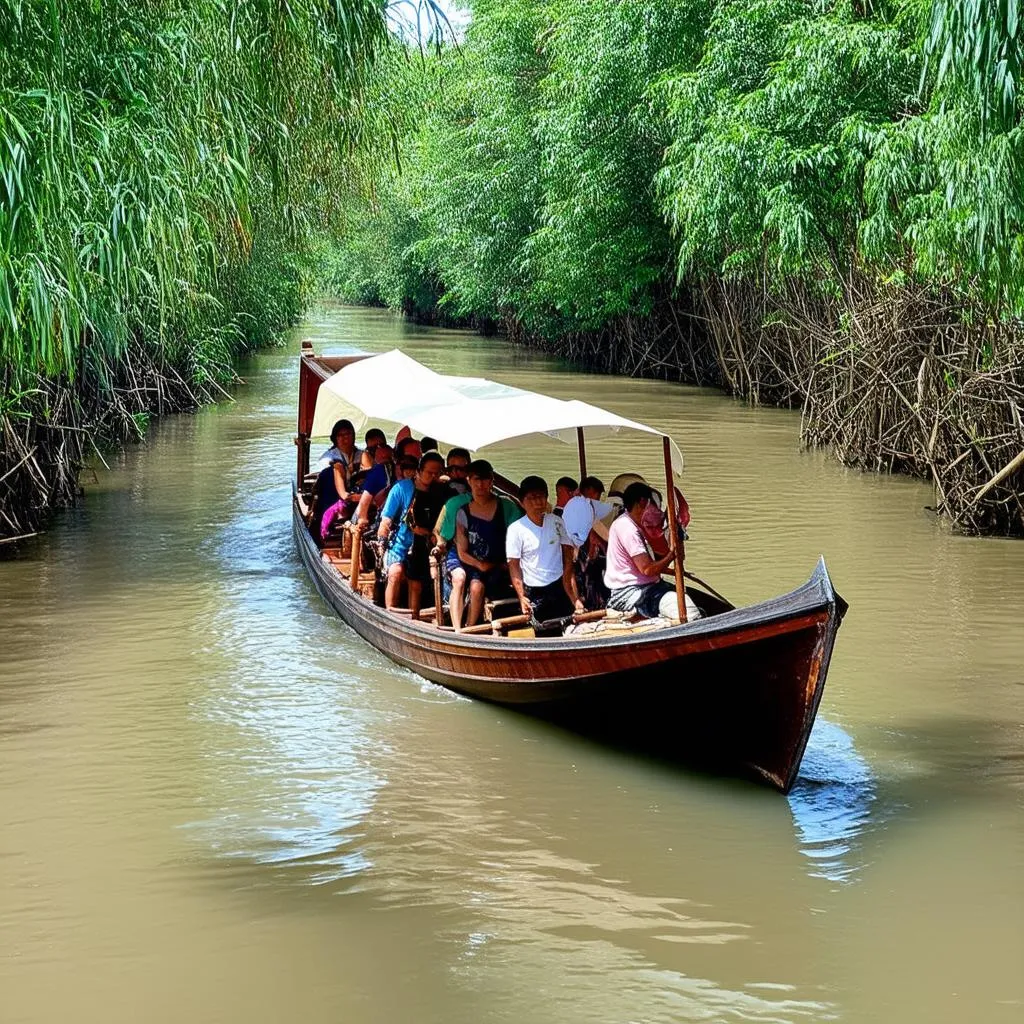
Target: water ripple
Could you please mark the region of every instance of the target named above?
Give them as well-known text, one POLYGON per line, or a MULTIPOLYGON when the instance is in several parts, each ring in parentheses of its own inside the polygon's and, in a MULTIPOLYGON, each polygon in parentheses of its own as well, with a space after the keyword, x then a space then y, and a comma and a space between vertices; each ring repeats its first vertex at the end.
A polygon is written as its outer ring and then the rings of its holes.
POLYGON ((833 881, 846 883, 856 880, 864 866, 858 840, 872 824, 872 811, 876 798, 876 783, 869 765, 857 752, 849 735, 839 727, 819 716, 813 729, 797 781, 788 798, 801 845, 801 852, 814 863, 810 874, 833 881))

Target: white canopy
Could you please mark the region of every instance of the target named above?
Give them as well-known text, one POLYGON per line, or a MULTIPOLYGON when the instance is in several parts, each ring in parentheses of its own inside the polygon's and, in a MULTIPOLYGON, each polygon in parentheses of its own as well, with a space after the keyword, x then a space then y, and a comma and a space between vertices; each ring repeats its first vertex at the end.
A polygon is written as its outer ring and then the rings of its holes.
MULTIPOLYGON (((348 418, 360 433, 368 423, 406 425, 425 436, 475 452, 507 439, 542 434, 571 445, 577 442, 577 427, 599 434, 629 429, 664 437, 660 431, 578 400, 564 401, 484 379, 437 374, 400 351, 396 350, 351 362, 321 384, 318 392, 311 435, 327 437, 336 419, 348 418)), ((670 438, 673 471, 678 474, 683 468, 682 453, 670 438)))

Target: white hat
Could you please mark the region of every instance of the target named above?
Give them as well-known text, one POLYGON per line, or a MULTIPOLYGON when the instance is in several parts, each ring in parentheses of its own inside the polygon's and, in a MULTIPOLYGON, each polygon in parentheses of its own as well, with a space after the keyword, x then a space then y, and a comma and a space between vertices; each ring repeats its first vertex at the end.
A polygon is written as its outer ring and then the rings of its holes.
POLYGON ((605 518, 613 509, 612 505, 577 494, 567 502, 563 510, 562 521, 567 533, 575 546, 580 547, 585 544, 595 521, 605 518))

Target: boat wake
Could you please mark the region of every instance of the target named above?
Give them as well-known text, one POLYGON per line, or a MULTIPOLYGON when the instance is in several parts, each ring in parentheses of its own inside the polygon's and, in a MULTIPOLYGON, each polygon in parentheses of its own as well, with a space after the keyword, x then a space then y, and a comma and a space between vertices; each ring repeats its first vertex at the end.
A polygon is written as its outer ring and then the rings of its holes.
POLYGON ((857 880, 864 864, 860 856, 860 837, 874 821, 873 811, 876 798, 876 781, 869 765, 857 752, 849 735, 838 726, 819 717, 812 731, 797 780, 788 798, 801 845, 801 851, 813 864, 811 875, 835 882, 849 883, 857 880))

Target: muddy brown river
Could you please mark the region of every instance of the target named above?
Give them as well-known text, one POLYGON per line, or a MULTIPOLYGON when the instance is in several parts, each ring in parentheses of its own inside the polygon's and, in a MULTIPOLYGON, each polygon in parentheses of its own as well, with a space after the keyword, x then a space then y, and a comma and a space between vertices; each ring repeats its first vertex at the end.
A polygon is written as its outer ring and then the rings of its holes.
MULTIPOLYGON (((750 409, 707 390, 575 373, 555 360, 465 333, 412 328, 383 311, 328 308, 315 312, 286 348, 254 358, 233 403, 157 423, 146 442, 86 476, 87 497, 17 561, 0 562, 0 1023, 243 1022, 597 1022, 758 1021, 1015 1022, 1024 1018, 1024 543, 955 537, 926 510, 931 490, 919 482, 863 474, 798 448, 798 413, 750 409), (579 397, 672 432, 686 454, 685 491, 693 513, 687 566, 737 603, 754 601, 802 583, 821 553, 851 609, 840 633, 823 702, 797 786, 790 796, 615 750, 497 707, 460 699, 387 662, 332 615, 303 572, 289 535, 297 354, 303 335, 328 352, 401 348, 437 370, 484 375, 564 397, 579 397)), ((604 479, 633 468, 658 476, 660 445, 625 437, 588 444, 588 467, 604 479)), ((530 449, 506 444, 490 456, 507 475, 574 473, 575 450, 552 443, 530 449)))

